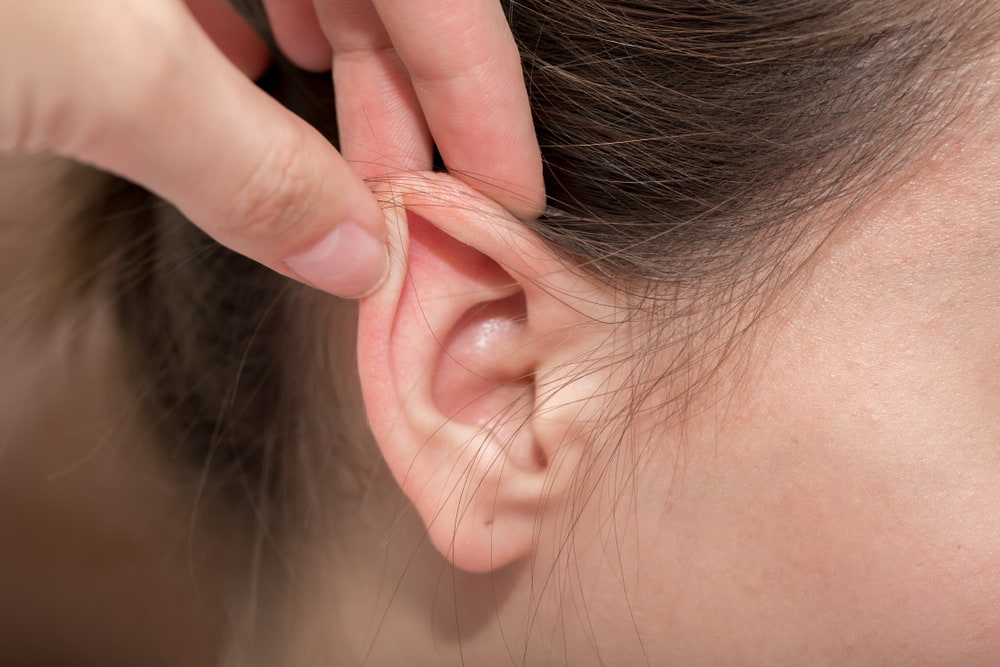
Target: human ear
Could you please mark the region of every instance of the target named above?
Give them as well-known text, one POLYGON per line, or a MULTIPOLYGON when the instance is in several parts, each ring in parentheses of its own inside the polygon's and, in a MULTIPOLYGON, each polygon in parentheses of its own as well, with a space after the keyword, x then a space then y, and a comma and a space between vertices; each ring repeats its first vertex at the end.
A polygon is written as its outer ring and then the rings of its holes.
POLYGON ((360 304, 359 367, 370 425, 393 475, 420 513, 433 544, 460 569, 487 572, 530 555, 538 521, 557 510, 572 483, 586 441, 588 415, 603 379, 593 367, 593 353, 607 337, 611 307, 603 291, 572 269, 511 215, 446 174, 426 174, 393 183, 390 188, 398 206, 388 214, 396 224, 394 252, 399 259, 384 287, 360 304))

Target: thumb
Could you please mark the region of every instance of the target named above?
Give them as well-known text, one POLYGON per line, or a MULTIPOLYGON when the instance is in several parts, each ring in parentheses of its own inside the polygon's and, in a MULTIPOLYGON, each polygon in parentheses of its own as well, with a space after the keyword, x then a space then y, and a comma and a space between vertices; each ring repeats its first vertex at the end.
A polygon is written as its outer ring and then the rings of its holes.
MULTIPOLYGON (((46 39, 21 40, 23 53, 13 52, 36 76, 0 86, 30 99, 12 108, 29 109, 30 117, 15 118, 14 148, 47 149, 87 162, 144 185, 171 202, 217 241, 274 269, 341 296, 360 296, 378 285, 386 269, 383 216, 374 196, 334 148, 315 130, 261 91, 221 54, 180 2, 129 1, 23 0, 21 6, 42 7, 32 26, 46 39), (39 54, 38 43, 49 44, 39 54)), ((0 122, 7 110, 0 105, 0 122)))

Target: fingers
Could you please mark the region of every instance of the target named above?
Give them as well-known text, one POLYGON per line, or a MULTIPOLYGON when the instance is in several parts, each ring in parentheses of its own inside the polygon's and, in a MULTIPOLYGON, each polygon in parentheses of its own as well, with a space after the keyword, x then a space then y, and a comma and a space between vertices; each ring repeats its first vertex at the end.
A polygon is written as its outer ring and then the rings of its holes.
MULTIPOLYGON (((39 0, 0 7, 0 26, 7 26, 0 47, 0 143, 17 149, 52 150, 96 165, 140 183, 169 200, 218 241, 273 268, 341 296, 358 296, 374 287, 385 273, 384 222, 378 203, 348 164, 317 132, 261 92, 224 57, 181 4, 143 0, 39 0)), ((541 168, 516 51, 496 0, 377 0, 373 10, 362 0, 322 0, 323 22, 338 51, 337 73, 349 151, 373 170, 426 169, 430 161, 432 132, 449 167, 512 210, 523 215, 537 212, 542 202, 541 168)), ((273 16, 287 35, 305 35, 299 60, 320 59, 313 49, 316 26, 307 0, 269 0, 273 16)), ((217 24, 201 15, 223 44, 217 24)), ((202 9, 219 0, 192 0, 202 9)), ((240 54, 239 38, 226 51, 240 54)), ((233 25, 223 14, 222 27, 233 25)))
MULTIPOLYGON (((342 151, 364 177, 377 179, 396 171, 429 169, 435 142, 450 171, 519 215, 536 216, 545 205, 541 158, 533 126, 518 53, 499 0, 315 0, 318 19, 333 49, 333 73, 337 94, 337 111, 342 151)), ((269 12, 283 11, 305 13, 300 6, 308 0, 268 0, 269 12)), ((276 33, 292 35, 295 29, 275 25, 276 33)), ((308 43, 315 38, 315 27, 310 23, 308 43)))
POLYGON ((256 79, 263 74, 269 63, 268 51, 263 41, 233 8, 227 0, 185 0, 189 9, 198 22, 219 48, 243 73, 252 79, 256 79))
POLYGON ((141 0, 122 13, 116 3, 102 3, 104 17, 90 5, 83 31, 74 26, 90 62, 78 62, 75 72, 65 73, 65 62, 57 67, 63 98, 55 107, 70 109, 71 126, 49 136, 51 148, 139 182, 177 205, 189 218, 222 243, 285 274, 295 276, 331 293, 356 297, 374 288, 387 268, 382 213, 372 194, 345 161, 316 131, 264 94, 223 58, 186 12, 164 13, 141 0), (94 41, 93 34, 104 34, 108 39, 94 41))
POLYGON ((320 72, 330 69, 332 55, 330 46, 317 18, 313 0, 263 0, 276 42, 283 52, 293 63, 306 70, 320 72))
POLYGON ((373 5, 367 0, 320 0, 318 12, 334 50, 333 69, 341 152, 364 178, 378 180, 391 173, 416 170, 429 170, 432 164, 433 144, 405 66, 396 52, 373 5))
POLYGON ((536 216, 545 205, 541 159, 533 127, 518 51, 498 0, 373 0, 377 12, 407 69, 426 121, 446 165, 452 173, 519 215, 536 216))

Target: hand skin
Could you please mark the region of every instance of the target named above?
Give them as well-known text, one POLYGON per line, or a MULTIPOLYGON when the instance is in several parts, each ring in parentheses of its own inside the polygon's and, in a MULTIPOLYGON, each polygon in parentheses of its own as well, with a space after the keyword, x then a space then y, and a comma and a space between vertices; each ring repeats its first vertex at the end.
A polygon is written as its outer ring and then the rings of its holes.
POLYGON ((224 0, 13 0, 0 4, 0 150, 25 153, 52 152, 116 173, 166 198, 216 240, 284 274, 339 296, 358 297, 378 287, 387 268, 383 211, 363 178, 375 184, 385 174, 430 167, 435 140, 448 166, 519 215, 537 215, 544 202, 540 160, 516 48, 497 0, 414 0, 404 3, 364 0, 284 0, 266 2, 279 44, 297 64, 314 69, 333 68, 344 155, 339 154, 322 136, 261 91, 249 80, 267 66, 265 47, 224 0))

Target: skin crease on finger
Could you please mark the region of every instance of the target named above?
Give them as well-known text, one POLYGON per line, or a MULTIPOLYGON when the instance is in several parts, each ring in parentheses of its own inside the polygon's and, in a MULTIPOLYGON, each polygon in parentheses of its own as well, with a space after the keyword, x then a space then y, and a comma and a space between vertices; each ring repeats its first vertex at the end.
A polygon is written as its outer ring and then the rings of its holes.
POLYGON ((338 91, 338 123, 345 157, 365 176, 376 180, 400 171, 431 168, 432 156, 431 134, 449 170, 520 215, 535 218, 544 206, 544 187, 540 154, 534 133, 519 56, 499 1, 422 0, 408 3, 385 3, 368 0, 271 0, 265 2, 279 44, 296 63, 311 69, 329 68, 331 56, 334 81, 338 91))
MULTIPOLYGON (((990 665, 1000 651, 1000 514, 1000 374, 1000 299, 996 278, 1000 265, 1000 119, 988 113, 950 128, 944 144, 903 180, 855 212, 820 249, 689 407, 681 424, 651 398, 620 448, 610 454, 606 475, 591 495, 583 485, 557 521, 540 524, 531 558, 487 575, 457 572, 428 544, 423 527, 388 476, 376 474, 356 506, 317 481, 312 490, 329 507, 331 522, 313 525, 305 543, 284 545, 275 581, 294 579, 287 598, 259 595, 248 608, 261 625, 232 645, 227 665, 509 665, 748 665, 990 665), (560 543, 571 517, 571 541, 560 543)), ((149 484, 123 491, 118 507, 148 531, 149 484)), ((78 481, 89 451, 85 442, 79 458, 55 469, 75 473, 57 478, 44 466, 35 487, 43 497, 60 479, 78 481)), ((169 512, 189 542, 191 508, 169 512)), ((77 394, 93 397, 100 373, 71 385, 77 394)), ((98 476, 91 493, 73 494, 81 505, 108 492, 98 476)), ((21 453, 46 438, 35 433, 21 442, 21 453)), ((235 560, 221 557, 215 571, 230 572, 235 560)), ((4 405, 16 414, 23 396, 14 395, 4 405)), ((173 619, 152 626, 178 631, 173 619)), ((61 389, 66 377, 55 372, 52 385, 61 389)), ((191 564, 180 554, 181 579, 191 564)), ((43 408, 37 424, 51 423, 43 408)))
MULTIPOLYGON (((297 591, 277 612, 293 629, 248 644, 299 665, 329 655, 367 657, 367 664, 780 665, 989 665, 1000 652, 1000 443, 1000 289, 1000 120, 988 112, 953 124, 935 150, 845 220, 798 273, 678 421, 651 400, 607 462, 601 482, 579 490, 559 520, 539 523, 530 559, 483 576, 452 571, 427 544, 418 518, 402 510, 391 482, 377 483, 353 512, 338 506, 337 528, 325 540, 314 534, 303 548, 311 589, 297 591), (560 540, 573 516, 569 542, 560 540)), ((982 93, 992 99, 994 80, 982 93)))

